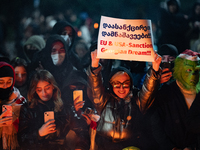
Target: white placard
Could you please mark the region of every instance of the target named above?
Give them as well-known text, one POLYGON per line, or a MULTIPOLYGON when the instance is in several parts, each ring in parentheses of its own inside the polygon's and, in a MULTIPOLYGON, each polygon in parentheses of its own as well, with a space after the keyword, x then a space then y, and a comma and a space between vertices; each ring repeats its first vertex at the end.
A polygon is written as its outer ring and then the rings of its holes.
POLYGON ((153 39, 152 29, 151 24, 151 20, 140 20, 120 19, 103 16, 101 16, 100 26, 99 30, 98 41, 98 45, 97 50, 98 48, 97 56, 98 58, 107 59, 133 60, 138 61, 147 61, 151 62, 154 61, 153 39))

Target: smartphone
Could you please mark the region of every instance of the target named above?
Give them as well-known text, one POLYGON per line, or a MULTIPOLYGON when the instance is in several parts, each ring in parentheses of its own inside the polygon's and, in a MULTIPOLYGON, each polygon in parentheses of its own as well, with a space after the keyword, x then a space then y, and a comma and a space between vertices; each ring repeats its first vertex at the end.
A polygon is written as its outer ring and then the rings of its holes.
POLYGON ((3 114, 3 118, 8 117, 12 117, 12 106, 8 105, 3 105, 2 108, 2 112, 6 111, 4 115, 3 114))
POLYGON ((89 114, 93 114, 93 112, 94 112, 91 108, 87 107, 84 112, 85 115, 89 114))
POLYGON ((170 70, 171 68, 171 63, 169 62, 163 62, 161 65, 162 69, 167 68, 170 70))
POLYGON ((50 120, 54 120, 54 111, 46 111, 48 112, 44 112, 44 121, 45 123, 50 120))
POLYGON ((73 100, 74 100, 79 96, 80 96, 78 100, 76 101, 78 102, 83 101, 83 91, 81 90, 74 90, 73 93, 73 100))
POLYGON ((170 70, 162 73, 166 73, 171 72, 171 63, 169 62, 164 62, 162 63, 161 64, 161 68, 163 69, 168 68, 170 70))

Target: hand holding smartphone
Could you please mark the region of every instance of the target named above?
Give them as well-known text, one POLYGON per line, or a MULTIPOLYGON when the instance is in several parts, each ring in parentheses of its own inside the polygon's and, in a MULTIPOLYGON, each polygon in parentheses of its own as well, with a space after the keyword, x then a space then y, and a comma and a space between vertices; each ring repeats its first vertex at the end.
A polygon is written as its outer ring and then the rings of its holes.
POLYGON ((76 100, 76 102, 78 103, 78 102, 83 101, 83 91, 82 90, 75 90, 73 91, 73 99, 75 101, 76 100), (79 98, 78 97, 79 97, 79 98), (77 98, 78 98, 78 99, 77 98))
POLYGON ((2 111, 1 118, 3 119, 0 119, 0 126, 7 126, 12 124, 12 106, 8 105, 3 105, 2 107, 2 111))
POLYGON ((3 105, 2 108, 2 112, 6 112, 4 113, 2 118, 8 117, 12 117, 12 106, 8 105, 3 105))
POLYGON ((54 120, 54 111, 47 111, 45 112, 44 113, 44 121, 45 123, 50 120, 54 120))
POLYGON ((73 93, 73 98, 75 110, 77 111, 84 106, 83 95, 83 91, 81 90, 74 90, 73 93))
POLYGON ((92 115, 94 112, 91 108, 87 107, 84 112, 85 115, 92 115))
POLYGON ((163 69, 168 68, 171 72, 171 63, 169 62, 162 62, 161 65, 162 70, 163 69))
POLYGON ((45 136, 49 134, 57 132, 56 131, 56 126, 54 118, 54 111, 48 111, 44 112, 44 123, 40 129, 39 130, 39 135, 41 136, 45 136))

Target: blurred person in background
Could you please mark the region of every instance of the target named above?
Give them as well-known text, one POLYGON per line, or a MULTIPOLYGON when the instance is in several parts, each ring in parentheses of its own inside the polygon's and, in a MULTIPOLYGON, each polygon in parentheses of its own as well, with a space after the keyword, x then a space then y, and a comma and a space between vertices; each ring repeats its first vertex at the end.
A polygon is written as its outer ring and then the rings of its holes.
POLYGON ((76 40, 76 41, 73 48, 74 53, 78 56, 78 59, 76 63, 76 67, 78 70, 85 71, 90 64, 91 60, 90 53, 90 51, 87 45, 83 39, 80 39, 76 40))
POLYGON ((33 58, 35 53, 42 50, 44 48, 46 43, 45 42, 45 41, 42 36, 36 35, 32 35, 34 36, 29 37, 25 42, 23 46, 23 50, 26 58, 25 58, 28 63, 32 63, 31 62, 33 58))
POLYGON ((56 34, 61 36, 65 41, 68 48, 67 50, 66 48, 66 52, 68 56, 68 58, 72 64, 74 66, 78 69, 80 70, 82 69, 81 67, 81 63, 77 54, 73 51, 73 47, 75 42, 77 38, 77 34, 75 30, 71 24, 69 22, 65 21, 59 21, 53 26, 52 33, 52 34, 56 34))
MULTIPOLYGON (((71 63, 70 59, 69 61, 68 48, 69 48, 67 45, 65 40, 60 35, 54 34, 56 35, 50 35, 46 42, 46 44, 44 48, 35 55, 36 57, 32 63, 33 66, 37 66, 34 68, 37 69, 42 68, 48 70, 54 77, 59 86, 59 88, 62 88, 63 82, 65 80, 66 80, 70 72, 74 69, 76 69, 71 63)), ((32 69, 33 72, 36 70, 32 69)))
POLYGON ((9 57, 9 55, 7 51, 6 50, 6 45, 5 47, 6 42, 7 28, 4 20, 4 16, 0 16, 0 56, 4 56, 9 57))
POLYGON ((159 27, 158 25, 160 32, 161 32, 159 37, 158 38, 158 48, 163 44, 170 44, 174 45, 178 49, 178 53, 184 52, 183 51, 187 48, 189 48, 189 46, 187 43, 185 35, 189 28, 189 26, 187 20, 187 16, 182 13, 181 12, 180 4, 178 0, 167 0, 166 2, 167 8, 161 8, 161 11, 159 21, 159 27))
POLYGON ((20 92, 20 94, 24 96, 27 100, 27 94, 29 86, 28 85, 28 75, 29 77, 28 71, 28 67, 27 63, 24 59, 18 57, 14 58, 11 62, 11 66, 12 65, 15 71, 16 80, 15 81, 15 87, 17 87, 20 92))
POLYGON ((69 48, 68 54, 71 50, 71 48, 73 45, 77 35, 75 34, 77 34, 75 30, 71 24, 69 22, 65 21, 59 21, 53 26, 52 30, 52 34, 57 34, 64 38, 64 41, 65 39, 67 45, 69 48))
POLYGON ((92 39, 92 35, 94 31, 93 31, 94 29, 93 24, 93 20, 89 17, 88 13, 84 12, 82 12, 81 14, 80 12, 80 17, 82 21, 82 25, 81 23, 80 28, 81 35, 80 37, 84 40, 88 47, 92 46, 91 45, 92 39))
MULTIPOLYGON (((186 35, 188 41, 190 46, 189 48, 192 48, 192 46, 195 42, 195 41, 199 39, 200 29, 200 2, 198 1, 196 1, 193 5, 191 12, 188 17, 189 30, 188 31, 186 35)), ((194 50, 196 51, 196 49, 191 49, 194 50)))

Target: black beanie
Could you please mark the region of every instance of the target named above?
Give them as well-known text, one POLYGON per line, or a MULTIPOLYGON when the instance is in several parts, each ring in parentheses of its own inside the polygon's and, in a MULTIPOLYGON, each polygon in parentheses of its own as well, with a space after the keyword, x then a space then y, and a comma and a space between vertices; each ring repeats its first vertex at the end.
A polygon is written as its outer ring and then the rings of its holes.
POLYGON ((162 56, 164 55, 168 55, 176 57, 178 56, 178 51, 176 47, 174 45, 170 44, 165 44, 161 45, 161 46, 158 50, 158 54, 162 56))
POLYGON ((0 78, 3 77, 14 77, 14 74, 13 69, 9 66, 4 66, 0 68, 0 78))
POLYGON ((15 83, 15 72, 13 67, 9 64, 5 62, 1 61, 0 62, 0 77, 13 77, 13 82, 12 89, 15 83))
POLYGON ((10 95, 11 94, 12 94, 13 89, 15 81, 15 75, 13 67, 9 64, 5 62, 0 62, 0 78, 5 77, 11 77, 13 78, 13 82, 11 86, 6 88, 0 88, 0 103, 3 101, 8 99, 10 95))

